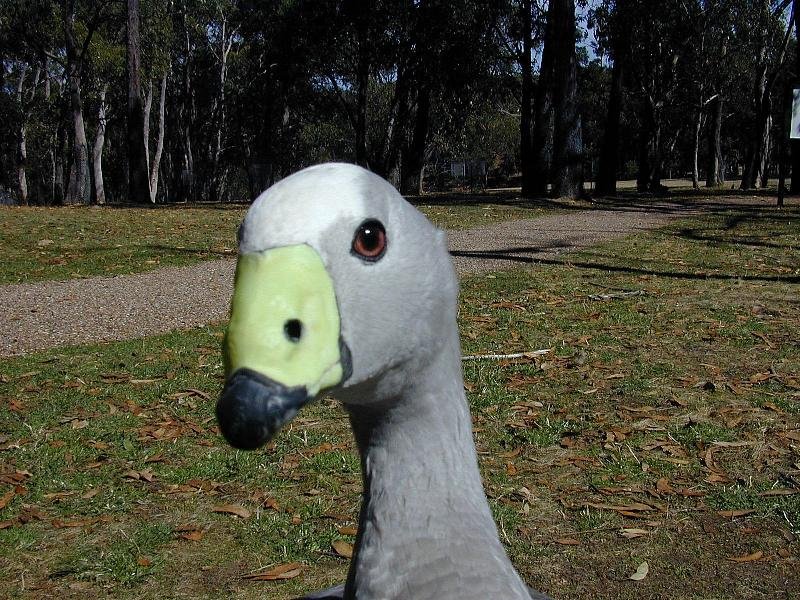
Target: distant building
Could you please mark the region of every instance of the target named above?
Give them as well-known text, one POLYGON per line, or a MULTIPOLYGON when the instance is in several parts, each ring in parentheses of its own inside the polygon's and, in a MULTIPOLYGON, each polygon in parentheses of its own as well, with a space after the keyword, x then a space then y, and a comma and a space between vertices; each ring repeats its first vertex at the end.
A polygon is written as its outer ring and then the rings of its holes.
POLYGON ((488 172, 487 165, 487 161, 478 159, 463 159, 459 160, 450 160, 450 174, 455 179, 467 179, 471 181, 481 181, 485 182, 488 172))

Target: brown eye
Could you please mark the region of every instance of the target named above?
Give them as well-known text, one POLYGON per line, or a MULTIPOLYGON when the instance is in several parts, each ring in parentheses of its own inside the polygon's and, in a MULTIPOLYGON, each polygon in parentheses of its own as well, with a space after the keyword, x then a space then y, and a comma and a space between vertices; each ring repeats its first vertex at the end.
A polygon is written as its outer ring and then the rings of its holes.
POLYGON ((378 220, 368 220, 360 225, 355 234, 352 245, 352 251, 361 259, 372 262, 379 260, 382 256, 386 248, 386 235, 384 226, 378 220))

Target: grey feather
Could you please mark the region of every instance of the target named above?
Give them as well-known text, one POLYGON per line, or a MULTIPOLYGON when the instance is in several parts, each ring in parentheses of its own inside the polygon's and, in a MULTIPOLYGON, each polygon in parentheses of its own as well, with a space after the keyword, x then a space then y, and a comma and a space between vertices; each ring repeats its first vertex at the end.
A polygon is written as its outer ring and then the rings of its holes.
POLYGON ((330 164, 312 167, 285 179, 263 194, 249 210, 241 235, 240 252, 251 252, 293 244, 307 244, 320 255, 334 284, 343 338, 352 352, 352 374, 333 392, 347 410, 360 454, 364 486, 357 538, 346 584, 304 596, 304 600, 549 600, 547 596, 529 589, 511 564, 499 537, 482 484, 473 437, 472 424, 463 386, 459 333, 456 319, 458 280, 448 252, 446 236, 437 230, 384 179, 353 165, 330 164), (379 260, 364 262, 351 254, 354 232, 366 219, 380 221, 386 229, 386 250, 379 260))
MULTIPOLYGON (((340 584, 340 585, 311 593, 296 600, 343 600, 344 596, 344 584, 340 584)), ((550 597, 535 590, 529 587, 529 593, 532 600, 552 600, 550 597)))

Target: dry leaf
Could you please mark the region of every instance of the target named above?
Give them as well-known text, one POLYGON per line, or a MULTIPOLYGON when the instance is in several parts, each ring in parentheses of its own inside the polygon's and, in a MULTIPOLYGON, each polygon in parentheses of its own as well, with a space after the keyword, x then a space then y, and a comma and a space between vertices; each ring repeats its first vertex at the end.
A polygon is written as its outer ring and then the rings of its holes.
POLYGON ((745 562, 751 562, 760 560, 763 556, 763 551, 758 551, 753 553, 737 557, 731 557, 727 559, 734 562, 742 563, 745 562))
POLYGON ((249 574, 244 576, 245 579, 260 581, 269 581, 291 579, 300 575, 303 566, 299 563, 287 563, 289 564, 280 565, 264 572, 249 574))
POLYGON ((6 520, 4 521, 0 521, 0 530, 8 528, 14 525, 14 521, 10 520, 6 520))
POLYGON ((663 493, 669 494, 674 493, 674 489, 672 487, 669 483, 667 479, 662 477, 656 483, 656 488, 658 492, 663 493))
POLYGON ((635 572, 629 576, 629 580, 639 581, 643 580, 647 576, 649 572, 649 564, 645 561, 639 565, 635 572))
POLYGON ((723 517, 734 518, 748 515, 756 512, 756 509, 744 509, 742 510, 729 510, 717 511, 719 515, 723 517))
POLYGON ((15 495, 15 490, 11 489, 5 494, 0 498, 0 509, 5 508, 13 498, 15 495))
POLYGON ((222 505, 219 505, 212 508, 212 512, 219 513, 233 514, 241 518, 246 519, 252 515, 251 511, 240 505, 232 504, 226 504, 222 505))
POLYGON ((151 566, 153 561, 149 558, 145 556, 139 556, 137 559, 137 565, 145 567, 151 566))
POLYGON ((332 542, 332 546, 336 553, 340 556, 347 558, 351 558, 353 554, 353 545, 343 540, 336 540, 332 542))
POLYGON ((619 531, 621 536, 628 539, 632 539, 644 536, 649 534, 649 531, 647 530, 635 528, 623 528, 619 531))
POLYGON ((337 528, 338 532, 342 535, 349 535, 353 536, 357 534, 357 528, 348 526, 342 526, 337 528))
POLYGON ((192 530, 181 534, 179 537, 186 540, 191 541, 200 541, 204 536, 204 532, 199 530, 192 530))
POLYGON ((759 493, 758 492, 758 496, 762 497, 779 496, 786 496, 791 495, 800 494, 800 489, 774 489, 759 493))
POLYGON ((555 540, 557 544, 564 545, 568 545, 575 546, 580 545, 580 541, 576 539, 572 538, 560 538, 555 540))

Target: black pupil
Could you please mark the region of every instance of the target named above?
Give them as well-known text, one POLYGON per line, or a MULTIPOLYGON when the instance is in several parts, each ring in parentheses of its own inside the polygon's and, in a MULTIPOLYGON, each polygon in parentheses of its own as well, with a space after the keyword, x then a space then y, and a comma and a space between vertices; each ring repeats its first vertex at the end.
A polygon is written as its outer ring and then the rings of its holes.
POLYGON ((380 242, 380 234, 377 228, 370 226, 366 226, 362 229, 362 233, 361 237, 364 248, 371 251, 377 248, 380 242))

